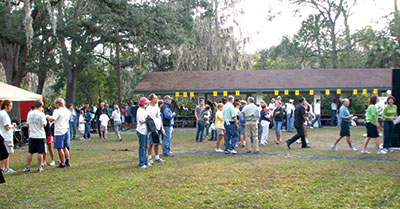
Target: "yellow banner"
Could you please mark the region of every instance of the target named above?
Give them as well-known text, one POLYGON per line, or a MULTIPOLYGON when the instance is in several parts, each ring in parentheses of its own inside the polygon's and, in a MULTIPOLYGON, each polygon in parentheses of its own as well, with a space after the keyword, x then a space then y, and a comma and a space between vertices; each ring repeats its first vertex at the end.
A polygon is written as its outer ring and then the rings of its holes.
POLYGON ((190 92, 190 97, 194 97, 194 95, 195 97, 194 92, 190 92))
POLYGON ((336 93, 339 94, 341 94, 341 89, 337 89, 336 93))
POLYGON ((354 89, 353 92, 354 95, 357 95, 358 94, 358 90, 356 89, 354 89))
POLYGON ((285 95, 289 95, 289 90, 285 90, 284 93, 285 95))
POLYGON ((373 92, 373 94, 378 94, 378 89, 374 89, 373 92))
POLYGON ((218 92, 216 91, 214 91, 213 94, 214 97, 218 96, 218 92))
POLYGON ((224 91, 223 94, 223 96, 228 96, 228 92, 226 91, 224 91))
POLYGON ((363 91, 363 94, 367 94, 368 92, 368 90, 367 89, 363 89, 362 93, 363 91))
POLYGON ((175 94, 176 97, 179 97, 180 95, 179 91, 178 93, 177 91, 175 94))
POLYGON ((275 90, 275 96, 279 95, 279 91, 277 90, 275 90))
POLYGON ((238 91, 235 92, 237 97, 238 96, 240 95, 240 91, 236 90, 238 91))
POLYGON ((310 90, 309 93, 310 95, 314 95, 314 90, 310 90))
POLYGON ((299 90, 296 90, 295 93, 296 96, 300 95, 299 94, 299 90))
POLYGON ((330 95, 330 90, 328 88, 326 91, 325 89, 325 93, 326 95, 330 95))
POLYGON ((187 97, 187 95, 188 97, 187 92, 183 92, 183 97, 187 97))

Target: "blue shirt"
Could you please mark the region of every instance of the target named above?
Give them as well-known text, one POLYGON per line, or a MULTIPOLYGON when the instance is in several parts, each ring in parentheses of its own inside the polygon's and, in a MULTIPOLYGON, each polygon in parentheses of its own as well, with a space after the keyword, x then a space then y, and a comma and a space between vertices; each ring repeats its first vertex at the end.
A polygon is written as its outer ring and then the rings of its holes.
POLYGON ((174 124, 174 118, 173 114, 171 110, 170 104, 164 103, 163 110, 161 113, 162 119, 165 126, 173 126, 174 124), (169 125, 168 123, 165 122, 168 122, 164 120, 168 120, 169 121, 169 125))
MULTIPOLYGON (((343 105, 340 107, 339 114, 339 118, 346 117, 350 116, 350 113, 348 109, 345 105, 343 105)), ((349 122, 351 122, 351 119, 347 118, 349 119, 342 119, 342 121, 349 122)))
POLYGON ((228 102, 228 103, 225 104, 223 108, 224 121, 226 122, 229 121, 229 122, 234 121, 234 117, 238 116, 237 115, 234 107, 233 104, 228 102))

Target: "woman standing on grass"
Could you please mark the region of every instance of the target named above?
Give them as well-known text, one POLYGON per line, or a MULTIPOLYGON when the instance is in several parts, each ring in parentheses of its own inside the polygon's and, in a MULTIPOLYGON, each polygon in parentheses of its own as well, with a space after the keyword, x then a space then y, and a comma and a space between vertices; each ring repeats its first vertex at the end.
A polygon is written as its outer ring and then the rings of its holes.
POLYGON ((90 129, 90 124, 92 116, 87 107, 86 106, 84 110, 84 114, 83 116, 85 120, 85 130, 84 137, 85 139, 89 139, 91 138, 90 129))
POLYGON ((83 114, 84 116, 84 111, 82 110, 80 110, 79 120, 78 121, 79 125, 78 128, 80 135, 80 139, 81 141, 84 140, 85 128, 85 123, 86 123, 83 114))
POLYGON ((114 123, 113 122, 114 127, 114 131, 117 136, 117 141, 122 141, 121 134, 120 135, 121 125, 121 113, 118 105, 114 105, 114 111, 112 113, 111 119, 112 119, 114 123))
POLYGON ((281 101, 277 101, 276 104, 277 105, 273 113, 274 118, 275 122, 276 138, 277 136, 276 144, 280 144, 281 140, 281 131, 283 123, 283 119, 284 115, 282 106, 281 101))
POLYGON ((394 128, 395 125, 393 121, 396 119, 397 115, 397 106, 393 103, 395 103, 395 97, 391 96, 387 98, 387 104, 384 109, 382 116, 384 121, 384 142, 383 146, 385 151, 387 152, 388 150, 392 145, 392 140, 393 136, 394 128))
POLYGON ((146 107, 149 102, 146 97, 142 97, 139 101, 138 106, 139 104, 139 107, 137 113, 137 125, 136 132, 138 136, 139 142, 139 167, 142 168, 147 168, 148 166, 152 166, 152 164, 148 163, 147 160, 148 143, 147 134, 146 119, 148 115, 146 111, 146 107))
POLYGON ((201 128, 200 137, 200 142, 203 142, 204 136, 204 132, 205 126, 206 128, 209 123, 210 115, 210 111, 211 109, 209 105, 206 105, 204 109, 202 111, 199 118, 199 122, 202 121, 203 123, 203 125, 199 128, 201 128))
POLYGON ((380 149, 379 144, 379 133, 378 129, 380 129, 380 126, 378 120, 378 112, 375 105, 376 104, 378 103, 379 99, 377 95, 371 95, 369 105, 366 112, 366 119, 367 137, 365 140, 363 148, 364 149, 360 152, 363 154, 370 154, 369 150, 368 152, 367 150, 367 146, 371 138, 374 138, 377 149, 377 154, 386 154, 388 153, 380 149))
POLYGON ((216 147, 215 151, 218 152, 224 152, 224 150, 220 149, 220 143, 221 141, 224 137, 224 129, 225 131, 224 124, 223 107, 224 105, 221 103, 219 103, 216 108, 217 109, 215 117, 215 126, 218 138, 216 145, 216 147))
POLYGON ((269 109, 265 103, 262 103, 261 107, 262 109, 260 113, 260 121, 262 129, 262 135, 260 144, 263 146, 267 145, 268 143, 269 127, 271 120, 270 110, 269 109))

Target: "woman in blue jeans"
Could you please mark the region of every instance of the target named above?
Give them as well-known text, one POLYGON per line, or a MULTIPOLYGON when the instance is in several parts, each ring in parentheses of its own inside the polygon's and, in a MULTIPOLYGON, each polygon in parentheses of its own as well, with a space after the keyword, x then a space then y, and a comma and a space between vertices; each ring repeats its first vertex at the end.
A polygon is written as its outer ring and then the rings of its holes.
POLYGON ((142 168, 146 168, 153 165, 149 164, 148 164, 147 160, 148 142, 147 134, 146 119, 148 115, 146 111, 146 107, 148 103, 148 102, 147 98, 143 97, 142 97, 139 102, 139 106, 136 117, 137 119, 137 126, 136 130, 139 140, 139 167, 142 168))
POLYGON ((204 131, 206 126, 209 122, 210 114, 210 109, 211 109, 209 105, 206 105, 206 106, 199 116, 199 120, 197 126, 198 124, 198 129, 196 135, 200 137, 200 139, 199 140, 196 136, 196 142, 203 142, 204 136, 204 131))
POLYGON ((275 123, 276 137, 277 137, 276 144, 280 144, 281 140, 281 132, 283 121, 284 114, 283 111, 282 105, 280 101, 277 101, 276 104, 277 106, 273 113, 273 115, 275 123))
POLYGON ((85 124, 84 138, 86 139, 90 139, 91 138, 90 129, 91 126, 90 126, 92 118, 90 111, 89 113, 87 106, 84 110, 84 114, 83 116, 86 123, 85 124))

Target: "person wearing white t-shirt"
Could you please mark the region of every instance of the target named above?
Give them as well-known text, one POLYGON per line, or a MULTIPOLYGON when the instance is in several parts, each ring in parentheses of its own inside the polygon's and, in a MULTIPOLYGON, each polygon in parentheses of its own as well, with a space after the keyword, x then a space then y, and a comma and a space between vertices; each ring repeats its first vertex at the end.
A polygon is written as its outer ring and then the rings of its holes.
POLYGON ((104 110, 103 108, 102 113, 99 118, 100 124, 100 130, 101 138, 99 139, 107 139, 107 134, 108 132, 107 127, 108 129, 108 124, 110 120, 109 115, 108 117, 107 112, 105 108, 104 110))
POLYGON ((159 156, 159 146, 161 143, 162 122, 160 109, 158 106, 158 99, 156 95, 152 93, 149 97, 150 103, 147 107, 146 110, 148 114, 153 120, 155 124, 157 131, 157 134, 151 134, 150 136, 149 134, 149 140, 148 159, 148 163, 153 164, 152 157, 152 149, 154 144, 155 160, 157 162, 165 162, 159 156), (159 136, 158 143, 154 142, 152 137, 156 137, 158 133, 158 138, 159 136))
POLYGON ((331 105, 331 126, 335 126, 336 119, 337 115, 337 111, 338 105, 337 106, 336 101, 337 100, 333 99, 331 105))
POLYGON ((84 114, 84 110, 80 110, 79 119, 79 123, 78 121, 79 125, 78 128, 80 135, 80 139, 81 141, 84 140, 85 126, 86 121, 85 120, 83 116, 84 114))
MULTIPOLYGON (((8 154, 12 154, 14 153, 13 134, 13 130, 16 125, 11 123, 11 120, 9 115, 8 114, 12 109, 13 106, 11 101, 9 100, 4 100, 1 105, 0 118, 0 130, 4 139, 4 144, 6 147, 8 154)), ((3 173, 8 174, 15 173, 14 169, 9 168, 9 163, 10 157, 7 158, 2 160, 1 163, 1 168, 3 172, 3 173)))
POLYGON ((139 167, 142 168, 147 168, 148 166, 152 166, 152 164, 148 163, 147 158, 148 145, 147 132, 148 134, 146 123, 146 119, 148 115, 147 110, 146 112, 146 107, 149 102, 147 98, 143 97, 139 100, 138 106, 139 105, 136 118, 137 120, 137 125, 136 132, 138 136, 139 140, 139 167))
POLYGON ((295 110, 294 101, 293 99, 289 99, 289 101, 286 105, 286 109, 287 125, 287 131, 289 132, 293 132, 294 130, 294 114, 295 110))
POLYGON ((65 103, 64 99, 60 98, 57 98, 54 103, 55 103, 56 108, 54 111, 52 116, 47 116, 49 122, 53 122, 54 120, 54 133, 55 139, 54 146, 58 151, 61 163, 60 164, 57 168, 63 168, 68 167, 70 166, 69 157, 69 151, 68 149, 70 146, 69 125, 69 119, 71 114, 69 110, 65 107, 65 103))
POLYGON ((31 164, 34 153, 38 153, 38 167, 37 172, 39 173, 43 172, 42 164, 43 160, 43 155, 45 152, 46 134, 44 128, 46 126, 47 122, 45 115, 44 115, 42 107, 43 105, 42 101, 38 100, 34 102, 34 110, 29 113, 27 119, 27 124, 29 131, 29 152, 27 158, 27 166, 24 170, 24 172, 31 172, 31 164))
POLYGON ((312 127, 314 127, 314 125, 317 121, 318 123, 318 127, 321 128, 322 128, 321 121, 321 104, 320 99, 317 99, 315 104, 314 105, 314 112, 315 118, 313 122, 312 123, 312 127))

